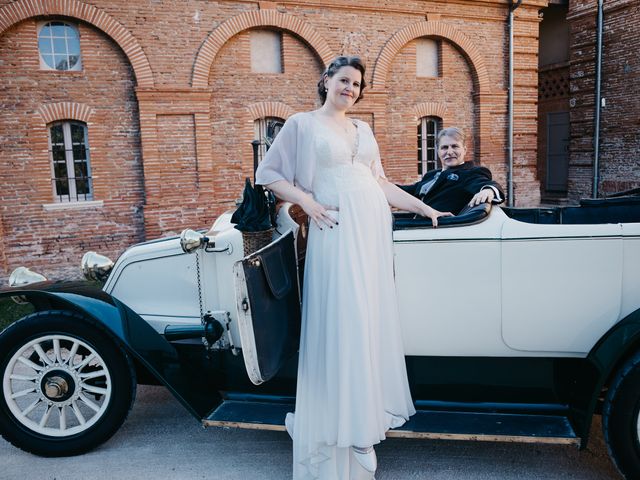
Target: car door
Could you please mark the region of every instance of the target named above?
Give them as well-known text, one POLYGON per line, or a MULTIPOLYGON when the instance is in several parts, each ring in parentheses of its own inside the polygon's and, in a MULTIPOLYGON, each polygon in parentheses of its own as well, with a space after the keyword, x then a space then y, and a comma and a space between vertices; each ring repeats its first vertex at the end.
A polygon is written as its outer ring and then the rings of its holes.
POLYGON ((621 287, 623 283, 624 251, 621 224, 577 225, 568 224, 550 225, 531 224, 509 219, 504 226, 502 234, 502 337, 511 348, 523 352, 555 352, 562 355, 585 356, 602 336, 619 320, 621 312, 621 287))
POLYGON ((299 346, 301 313, 299 286, 296 261, 294 232, 290 231, 267 246, 245 257, 234 265, 234 275, 238 320, 238 326, 245 365, 250 380, 257 385, 267 381, 275 376, 279 370, 297 351, 299 346))
POLYGON ((499 209, 494 209, 488 219, 478 224, 448 227, 394 230, 395 277, 404 347, 406 356, 424 357, 493 356, 502 355, 508 350, 501 337, 500 258, 500 231, 507 216, 499 209))

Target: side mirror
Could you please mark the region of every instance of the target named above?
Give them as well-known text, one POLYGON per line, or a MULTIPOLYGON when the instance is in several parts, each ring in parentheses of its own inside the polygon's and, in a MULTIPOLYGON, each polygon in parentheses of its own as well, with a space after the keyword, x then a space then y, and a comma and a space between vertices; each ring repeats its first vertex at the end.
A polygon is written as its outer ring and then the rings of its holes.
POLYGON ((106 281, 114 265, 114 262, 106 256, 91 251, 84 254, 81 261, 81 268, 84 276, 87 280, 102 281, 106 281))
POLYGON ((180 243, 182 250, 186 253, 194 253, 197 249, 203 248, 207 246, 209 242, 209 238, 202 234, 191 229, 186 229, 181 232, 180 238, 180 243))

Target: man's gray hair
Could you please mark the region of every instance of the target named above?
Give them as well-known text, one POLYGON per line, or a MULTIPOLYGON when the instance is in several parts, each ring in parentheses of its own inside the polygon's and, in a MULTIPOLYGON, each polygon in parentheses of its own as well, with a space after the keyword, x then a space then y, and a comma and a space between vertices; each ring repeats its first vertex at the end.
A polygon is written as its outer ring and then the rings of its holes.
POLYGON ((459 141, 464 146, 466 141, 466 137, 463 130, 458 127, 450 127, 439 130, 436 140, 437 145, 439 145, 441 138, 445 136, 449 136, 459 141))

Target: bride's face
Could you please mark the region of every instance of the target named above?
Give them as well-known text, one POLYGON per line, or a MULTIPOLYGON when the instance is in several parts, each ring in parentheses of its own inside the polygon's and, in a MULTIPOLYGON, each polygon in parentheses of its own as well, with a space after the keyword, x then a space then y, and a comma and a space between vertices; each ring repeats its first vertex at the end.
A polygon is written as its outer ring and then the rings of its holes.
POLYGON ((338 110, 346 110, 354 105, 360 94, 362 77, 360 71, 351 66, 343 66, 331 77, 325 77, 325 83, 327 98, 326 102, 338 110))

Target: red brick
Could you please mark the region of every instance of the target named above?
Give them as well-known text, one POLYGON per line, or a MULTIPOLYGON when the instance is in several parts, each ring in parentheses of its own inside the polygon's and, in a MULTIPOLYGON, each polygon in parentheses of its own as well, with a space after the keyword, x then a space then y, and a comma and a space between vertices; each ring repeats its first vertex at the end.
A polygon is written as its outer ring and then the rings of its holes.
MULTIPOLYGON (((106 1, 0 0, 0 132, 4 162, 0 167, 0 183, 3 191, 0 212, 0 281, 16 266, 26 264, 54 278, 78 274, 75 266, 87 248, 116 256, 133 242, 177 232, 185 227, 206 228, 241 195, 244 178, 252 175, 253 123, 258 113, 281 116, 318 107, 314 85, 327 62, 336 54, 360 54, 368 65, 366 98, 354 108, 353 116, 371 122, 379 142, 384 165, 390 179, 401 183, 417 176, 416 118, 427 113, 441 115, 445 124, 465 127, 471 138, 469 158, 490 167, 499 181, 506 182, 507 70, 506 1, 370 0, 353 5, 331 0, 318 3, 237 2, 233 1, 141 3, 122 0, 106 1), (104 202, 102 207, 89 210, 45 211, 41 205, 52 202, 46 123, 58 115, 71 115, 87 121, 96 199, 104 202), (75 19, 80 28, 83 68, 81 72, 39 71, 35 18, 75 19), (284 73, 275 75, 250 73, 249 32, 253 27, 282 31, 284 73), (431 79, 415 77, 415 39, 427 35, 442 42, 442 76, 431 79)), ((515 200, 517 205, 535 205, 540 201, 537 173, 537 60, 538 10, 546 5, 546 0, 526 0, 517 11, 515 27, 515 200)))

